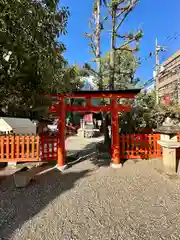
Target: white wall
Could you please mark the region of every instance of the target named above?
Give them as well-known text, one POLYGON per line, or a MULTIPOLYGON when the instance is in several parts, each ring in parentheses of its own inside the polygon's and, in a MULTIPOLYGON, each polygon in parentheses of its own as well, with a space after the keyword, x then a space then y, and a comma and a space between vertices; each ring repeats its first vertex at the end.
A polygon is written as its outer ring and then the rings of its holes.
POLYGON ((1 117, 0 119, 0 131, 3 132, 7 132, 7 133, 11 131, 12 129, 1 117))

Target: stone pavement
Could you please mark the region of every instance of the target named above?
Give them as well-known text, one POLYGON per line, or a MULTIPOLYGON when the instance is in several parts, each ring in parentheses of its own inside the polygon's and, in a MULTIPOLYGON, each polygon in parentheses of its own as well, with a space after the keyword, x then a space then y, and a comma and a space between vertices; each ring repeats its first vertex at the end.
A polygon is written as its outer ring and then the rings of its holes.
POLYGON ((67 139, 65 143, 66 148, 68 152, 72 152, 77 151, 75 152, 82 150, 86 148, 86 149, 90 147, 91 147, 92 144, 95 143, 103 141, 104 137, 103 136, 95 138, 83 138, 76 136, 72 136, 68 138, 67 139))
POLYGON ((71 136, 66 140, 65 145, 67 152, 67 156, 76 155, 78 152, 80 156, 86 154, 90 153, 94 148, 98 142, 102 142, 104 138, 103 136, 95 138, 83 138, 76 136, 71 136))
POLYGON ((27 240, 101 240, 143 240, 180 239, 180 180, 176 179, 171 180, 154 170, 146 160, 138 162, 129 161, 120 169, 113 169, 99 165, 97 160, 90 159, 79 163, 62 173, 55 169, 48 171, 37 176, 36 182, 32 183, 27 189, 15 189, 10 178, 2 183, 0 191, 1 200, 0 211, 0 239, 27 240))

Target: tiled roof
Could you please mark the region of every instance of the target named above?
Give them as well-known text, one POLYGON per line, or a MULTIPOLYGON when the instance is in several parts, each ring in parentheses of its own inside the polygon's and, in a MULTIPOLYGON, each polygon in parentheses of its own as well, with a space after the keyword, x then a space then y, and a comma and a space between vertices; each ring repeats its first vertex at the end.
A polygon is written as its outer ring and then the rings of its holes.
POLYGON ((36 125, 32 123, 33 122, 29 119, 25 118, 14 118, 2 117, 3 120, 12 128, 14 133, 24 135, 30 134, 28 135, 36 134, 36 125))

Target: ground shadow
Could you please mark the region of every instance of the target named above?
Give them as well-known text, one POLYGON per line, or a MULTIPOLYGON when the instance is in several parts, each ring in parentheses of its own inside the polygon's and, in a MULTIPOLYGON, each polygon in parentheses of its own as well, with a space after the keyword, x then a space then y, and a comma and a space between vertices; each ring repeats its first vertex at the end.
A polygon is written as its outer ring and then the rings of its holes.
POLYGON ((79 172, 73 172, 61 173, 58 169, 52 168, 47 171, 36 177, 36 180, 30 184, 27 188, 19 189, 15 188, 13 181, 13 177, 9 176, 1 185, 0 196, 1 196, 0 209, 0 239, 10 239, 14 231, 19 228, 27 221, 37 214, 42 210, 52 201, 66 191, 74 187, 76 181, 87 176, 91 172, 87 170, 79 172))
POLYGON ((71 155, 66 157, 66 163, 67 163, 69 167, 71 167, 76 164, 86 160, 88 160, 96 166, 98 167, 105 166, 109 166, 111 161, 111 157, 109 147, 105 146, 103 141, 96 143, 95 142, 87 144, 84 148, 77 153, 77 151, 73 156, 73 152, 70 153, 72 153, 71 155))
POLYGON ((111 157, 106 155, 107 156, 101 156, 97 158, 93 158, 90 160, 95 166, 100 167, 109 167, 111 162, 111 157))
POLYGON ((96 149, 97 153, 97 157, 92 159, 91 158, 91 162, 95 165, 99 167, 108 167, 110 165, 111 161, 111 149, 110 144, 106 144, 103 142, 101 142, 97 144, 96 149))
POLYGON ((79 162, 78 159, 81 161, 85 160, 84 158, 86 155, 88 159, 88 155, 91 155, 91 153, 96 152, 96 143, 90 143, 86 145, 83 149, 79 150, 72 150, 68 151, 68 153, 66 157, 66 164, 73 165, 73 163, 75 163, 79 162))

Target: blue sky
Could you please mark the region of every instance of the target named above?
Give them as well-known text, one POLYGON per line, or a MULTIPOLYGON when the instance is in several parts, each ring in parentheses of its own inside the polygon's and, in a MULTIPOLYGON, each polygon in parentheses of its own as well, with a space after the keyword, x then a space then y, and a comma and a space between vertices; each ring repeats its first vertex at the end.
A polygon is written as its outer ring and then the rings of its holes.
MULTIPOLYGON (((139 4, 124 23, 122 30, 123 33, 128 30, 136 30, 140 27, 142 27, 144 34, 144 36, 140 44, 140 50, 137 56, 144 58, 148 57, 149 53, 155 51, 155 39, 158 38, 159 44, 168 46, 168 51, 165 53, 160 53, 160 58, 161 62, 180 48, 180 34, 176 39, 170 40, 169 37, 174 37, 180 33, 180 0, 175 0, 171 1, 167 0, 140 0, 139 4)), ((65 55, 70 64, 77 63, 81 65, 85 62, 90 62, 93 56, 89 53, 88 42, 83 33, 88 32, 88 20, 91 16, 93 3, 93 0, 81 0, 77 1, 73 0, 60 0, 60 6, 69 6, 71 16, 70 16, 68 24, 68 34, 59 39, 64 42, 67 48, 65 55)), ((143 61, 136 73, 137 77, 141 77, 142 81, 147 81, 152 77, 153 67, 155 63, 155 56, 143 61)), ((103 33, 102 46, 102 52, 108 51, 110 43, 107 35, 103 33)))

